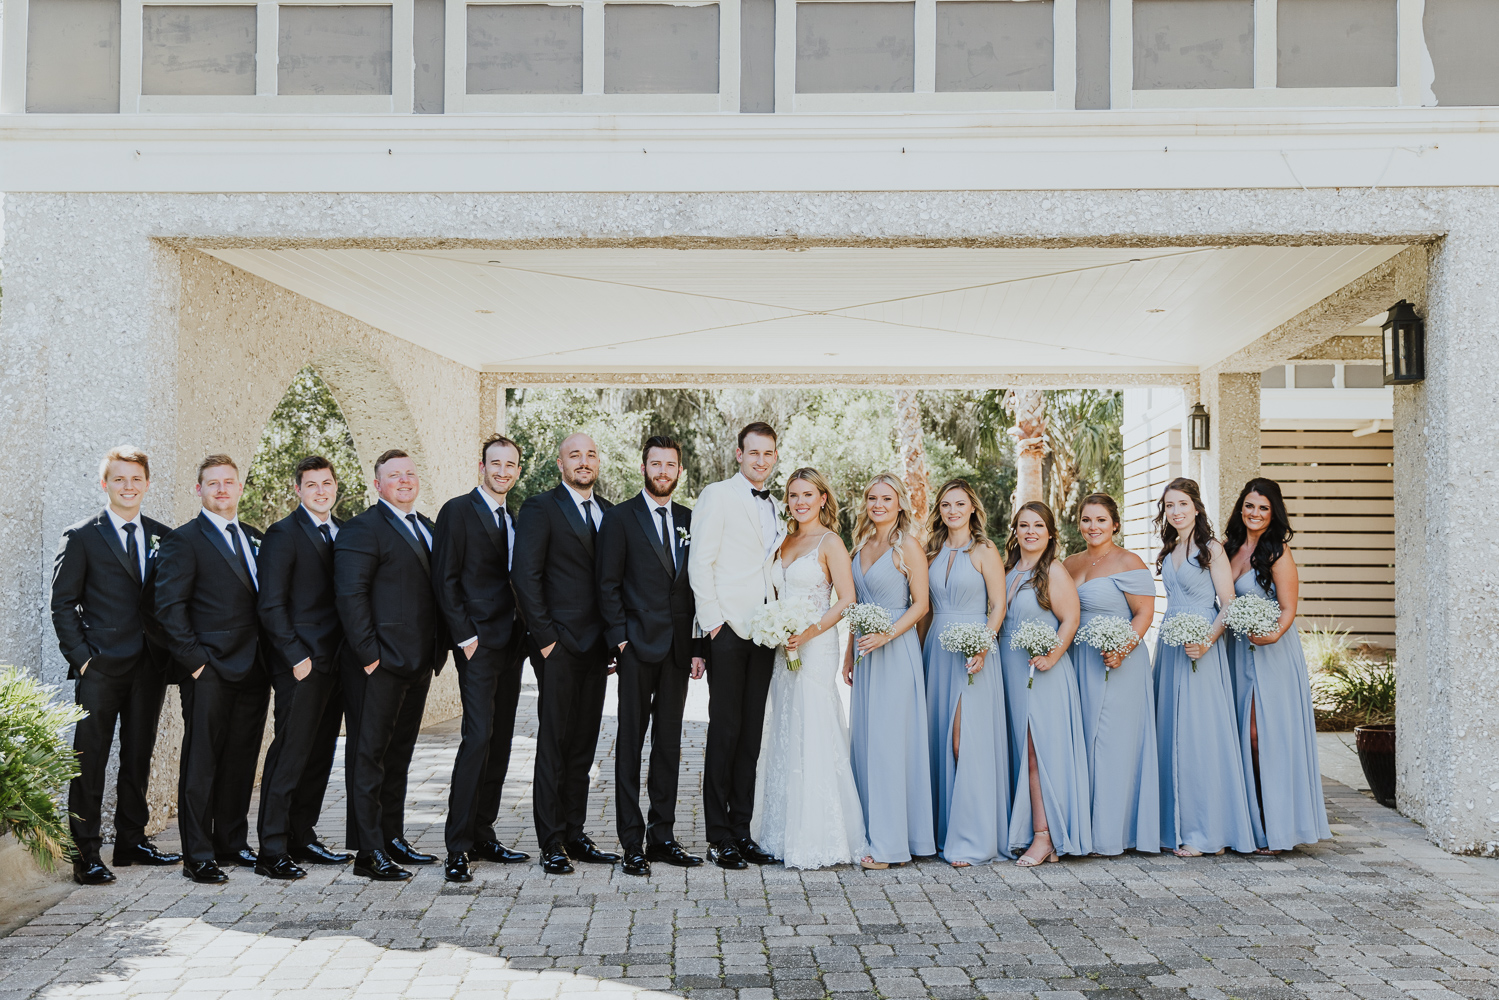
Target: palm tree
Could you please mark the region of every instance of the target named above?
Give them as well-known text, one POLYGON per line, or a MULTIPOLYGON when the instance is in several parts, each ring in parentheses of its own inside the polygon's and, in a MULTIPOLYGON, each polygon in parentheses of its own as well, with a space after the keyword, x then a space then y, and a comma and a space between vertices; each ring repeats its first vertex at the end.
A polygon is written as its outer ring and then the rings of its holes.
POLYGON ((903 468, 903 475, 910 497, 914 514, 918 524, 925 524, 929 511, 929 471, 924 447, 921 409, 917 390, 904 388, 894 390, 897 440, 903 468))
POLYGON ((1008 433, 1016 439, 1016 457, 1017 479, 1015 494, 1015 506, 1043 498, 1043 466, 1048 447, 1046 396, 1043 391, 1032 389, 1019 390, 1009 389, 1005 394, 1004 407, 1014 418, 1015 424, 1008 433))

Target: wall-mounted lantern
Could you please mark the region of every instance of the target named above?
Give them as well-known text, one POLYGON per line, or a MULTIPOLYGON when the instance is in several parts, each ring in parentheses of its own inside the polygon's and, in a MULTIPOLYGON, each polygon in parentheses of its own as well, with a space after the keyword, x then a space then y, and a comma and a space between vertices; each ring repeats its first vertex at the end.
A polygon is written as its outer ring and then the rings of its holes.
POLYGON ((1382 329, 1383 383, 1387 385, 1419 383, 1424 380, 1424 324, 1408 301, 1402 300, 1390 309, 1382 329))
POLYGON ((1190 447, 1191 451, 1209 451, 1211 446, 1210 431, 1210 416, 1201 402, 1195 404, 1189 416, 1190 447))

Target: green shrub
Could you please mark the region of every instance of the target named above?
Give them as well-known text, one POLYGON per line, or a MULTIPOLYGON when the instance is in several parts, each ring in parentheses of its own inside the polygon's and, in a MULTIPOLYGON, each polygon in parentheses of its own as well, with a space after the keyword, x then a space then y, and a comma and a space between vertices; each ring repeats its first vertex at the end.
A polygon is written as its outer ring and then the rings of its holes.
POLYGON ((65 737, 65 730, 87 714, 74 704, 52 702, 49 690, 34 678, 10 666, 0 667, 0 833, 10 833, 24 846, 44 869, 51 870, 58 861, 70 859, 74 853, 66 812, 59 804, 59 796, 79 771, 77 757, 65 737))
POLYGON ((1389 654, 1377 660, 1351 645, 1347 631, 1310 629, 1302 632, 1303 646, 1311 675, 1313 701, 1319 729, 1341 731, 1364 725, 1394 722, 1396 681, 1393 659, 1389 654))

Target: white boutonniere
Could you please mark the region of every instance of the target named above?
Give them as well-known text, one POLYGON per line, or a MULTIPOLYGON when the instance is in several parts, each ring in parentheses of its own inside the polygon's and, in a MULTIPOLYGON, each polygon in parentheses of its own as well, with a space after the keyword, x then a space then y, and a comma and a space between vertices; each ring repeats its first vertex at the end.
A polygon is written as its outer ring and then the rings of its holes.
POLYGON ((260 540, 252 536, 247 535, 251 548, 253 554, 258 558, 259 551, 261 546, 260 540))
POLYGON ((688 530, 684 527, 676 527, 676 533, 679 545, 683 547, 690 546, 691 536, 688 530))
POLYGON ((159 551, 161 536, 157 535, 150 535, 148 541, 148 552, 154 555, 159 551))

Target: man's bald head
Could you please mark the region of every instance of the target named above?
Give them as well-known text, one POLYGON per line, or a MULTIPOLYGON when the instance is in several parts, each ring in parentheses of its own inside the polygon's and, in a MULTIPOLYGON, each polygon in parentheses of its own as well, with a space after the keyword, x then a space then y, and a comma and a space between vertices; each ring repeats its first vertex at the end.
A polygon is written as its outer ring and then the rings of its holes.
POLYGON ((599 461, 597 445, 589 435, 577 431, 565 438, 559 447, 558 468, 565 483, 581 493, 590 494, 599 470, 599 461))

